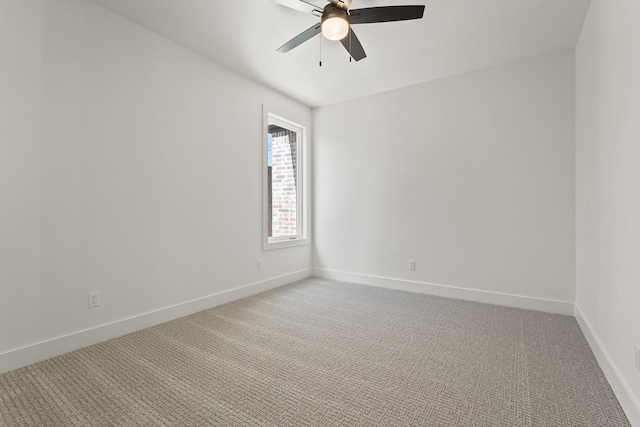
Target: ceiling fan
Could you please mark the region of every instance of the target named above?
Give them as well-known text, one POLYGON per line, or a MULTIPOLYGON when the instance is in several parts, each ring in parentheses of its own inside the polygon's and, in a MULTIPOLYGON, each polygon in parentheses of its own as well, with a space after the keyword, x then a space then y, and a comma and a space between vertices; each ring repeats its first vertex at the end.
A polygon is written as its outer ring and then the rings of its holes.
POLYGON ((350 9, 351 0, 332 0, 323 8, 304 0, 272 0, 283 5, 321 18, 320 22, 304 31, 276 50, 284 53, 291 50, 321 33, 329 40, 339 40, 354 60, 358 61, 366 57, 366 53, 351 26, 356 24, 377 23, 421 19, 424 13, 425 5, 412 5, 373 7, 358 9, 350 9))

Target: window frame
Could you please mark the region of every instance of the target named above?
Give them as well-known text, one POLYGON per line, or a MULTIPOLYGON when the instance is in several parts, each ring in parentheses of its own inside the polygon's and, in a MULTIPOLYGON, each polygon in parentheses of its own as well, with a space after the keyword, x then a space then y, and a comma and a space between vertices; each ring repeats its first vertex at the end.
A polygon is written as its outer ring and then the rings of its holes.
POLYGON ((262 136, 263 154, 262 158, 263 166, 263 207, 262 211, 263 223, 263 251, 305 245, 310 244, 309 229, 309 218, 308 153, 308 136, 309 126, 290 119, 291 115, 282 114, 265 104, 263 108, 263 117, 262 136), (268 198, 269 194, 268 177, 268 131, 270 125, 276 125, 296 132, 297 178, 296 221, 297 232, 295 236, 269 237, 269 216, 268 198))

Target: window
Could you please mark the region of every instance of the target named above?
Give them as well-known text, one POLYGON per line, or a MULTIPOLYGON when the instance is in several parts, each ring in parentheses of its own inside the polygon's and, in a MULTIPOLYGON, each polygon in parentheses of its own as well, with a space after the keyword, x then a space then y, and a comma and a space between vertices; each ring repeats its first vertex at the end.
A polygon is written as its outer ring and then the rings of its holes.
POLYGON ((273 113, 265 105, 264 112, 263 201, 264 208, 263 221, 263 250, 300 245, 309 243, 307 228, 306 153, 307 128, 303 126, 273 113))

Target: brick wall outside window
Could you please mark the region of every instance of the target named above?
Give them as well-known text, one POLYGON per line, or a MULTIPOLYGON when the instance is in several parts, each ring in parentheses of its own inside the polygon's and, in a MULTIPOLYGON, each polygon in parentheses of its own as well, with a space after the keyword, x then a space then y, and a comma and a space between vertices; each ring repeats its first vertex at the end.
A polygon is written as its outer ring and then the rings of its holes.
POLYGON ((297 229, 297 153, 296 132, 281 129, 272 133, 272 152, 271 157, 272 161, 271 174, 271 213, 270 236, 275 237, 297 235, 297 229))

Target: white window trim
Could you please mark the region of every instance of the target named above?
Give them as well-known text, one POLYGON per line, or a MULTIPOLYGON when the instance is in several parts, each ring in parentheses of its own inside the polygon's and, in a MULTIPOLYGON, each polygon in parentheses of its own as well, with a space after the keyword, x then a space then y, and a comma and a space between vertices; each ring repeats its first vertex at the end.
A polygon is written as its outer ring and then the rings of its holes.
POLYGON ((263 129, 262 136, 263 154, 262 160, 263 168, 263 207, 262 211, 263 223, 263 250, 269 250, 306 245, 310 244, 309 229, 309 213, 308 136, 309 125, 301 124, 286 118, 287 115, 277 113, 267 105, 263 105, 263 129), (295 237, 291 236, 276 238, 269 238, 268 233, 268 129, 271 117, 271 123, 280 123, 283 127, 298 131, 300 136, 298 155, 298 172, 297 222, 298 232, 295 237))

